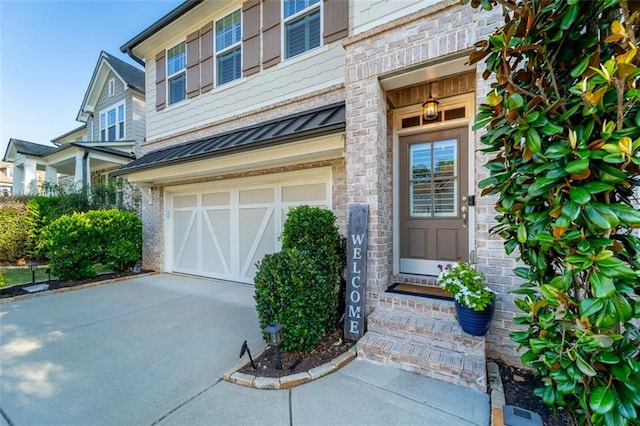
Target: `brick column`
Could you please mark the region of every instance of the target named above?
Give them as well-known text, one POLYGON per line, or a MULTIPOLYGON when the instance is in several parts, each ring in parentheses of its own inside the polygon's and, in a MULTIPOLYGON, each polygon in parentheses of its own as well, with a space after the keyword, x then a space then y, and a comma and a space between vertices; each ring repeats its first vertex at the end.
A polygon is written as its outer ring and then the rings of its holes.
MULTIPOLYGON (((387 109, 384 93, 377 78, 373 76, 365 79, 350 81, 348 76, 346 86, 346 161, 347 204, 369 204, 367 281, 366 286, 366 309, 369 313, 377 304, 378 294, 386 289, 390 273, 391 259, 391 205, 388 190, 390 179, 387 166, 387 109)), ((357 74, 347 72, 347 76, 357 74)))
POLYGON ((163 225, 163 203, 162 188, 141 188, 141 191, 149 191, 152 203, 149 203, 144 197, 142 200, 142 209, 141 207, 143 226, 143 248, 142 252, 143 268, 158 271, 164 271, 163 252, 164 254, 163 225))

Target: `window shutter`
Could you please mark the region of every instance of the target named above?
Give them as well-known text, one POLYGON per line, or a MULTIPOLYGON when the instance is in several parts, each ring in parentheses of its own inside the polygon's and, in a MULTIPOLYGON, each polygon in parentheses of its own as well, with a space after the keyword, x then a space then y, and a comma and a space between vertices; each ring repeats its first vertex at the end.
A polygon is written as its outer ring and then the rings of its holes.
POLYGON ((263 0, 263 55, 262 64, 265 69, 275 65, 280 62, 281 54, 280 28, 281 22, 281 0, 263 0))
POLYGON ((166 71, 165 50, 163 50, 156 55, 156 110, 163 110, 166 106, 166 71))
POLYGON ((187 46, 187 93, 188 99, 199 95, 200 85, 200 59, 199 32, 197 29, 196 31, 188 35, 186 40, 187 46))
POLYGON ((348 1, 342 0, 324 0, 324 6, 323 4, 324 14, 323 44, 327 44, 345 37, 348 35, 348 1))
POLYGON ((200 60, 201 75, 200 86, 201 92, 210 91, 213 87, 213 34, 213 22, 211 22, 200 29, 200 47, 201 45, 200 60))
POLYGON ((248 0, 243 3, 242 9, 243 41, 242 45, 243 63, 243 75, 248 76, 259 72, 260 68, 260 0, 248 0))

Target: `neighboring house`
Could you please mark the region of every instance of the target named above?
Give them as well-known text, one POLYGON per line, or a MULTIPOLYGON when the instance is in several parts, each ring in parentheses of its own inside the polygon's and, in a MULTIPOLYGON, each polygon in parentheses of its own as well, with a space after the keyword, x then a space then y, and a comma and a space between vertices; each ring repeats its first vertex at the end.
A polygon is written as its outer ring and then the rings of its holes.
POLYGON ((482 79, 483 65, 469 66, 467 58, 479 36, 491 33, 501 20, 499 11, 479 13, 456 0, 355 1, 335 0, 250 0, 243 2, 186 1, 121 47, 146 67, 147 131, 141 157, 115 171, 144 189, 148 203, 143 208, 144 236, 144 268, 252 283, 256 261, 281 247, 278 240, 288 209, 301 203, 332 208, 342 230, 346 232, 348 207, 359 203, 369 205, 366 305, 370 331, 359 342, 359 354, 482 390, 486 383, 485 354, 518 363, 518 354, 507 334, 514 329, 511 291, 518 282, 512 271, 517 262, 503 253, 502 242, 487 232, 493 223, 492 199, 480 198, 477 182, 488 175, 483 169, 478 135, 471 130, 474 115, 490 85, 482 79), (463 336, 455 323, 452 303, 385 292, 393 283, 436 286, 437 264, 453 262, 458 257, 477 264, 500 295, 492 329, 486 339, 463 336), (439 101, 439 114, 423 118, 422 104, 431 95, 439 101))
POLYGON ((107 176, 108 172, 131 161, 140 150, 140 144, 144 140, 145 126, 145 100, 144 71, 125 62, 105 52, 100 55, 76 119, 83 124, 79 127, 52 140, 53 145, 44 145, 11 138, 3 160, 13 163, 14 176, 13 187, 13 194, 36 193, 42 182, 36 178, 38 173, 45 173, 44 181, 53 184, 59 183, 60 179, 71 180, 76 186, 89 185, 101 175, 107 176))
POLYGON ((0 161, 0 196, 10 195, 12 190, 13 178, 13 166, 11 163, 0 161))

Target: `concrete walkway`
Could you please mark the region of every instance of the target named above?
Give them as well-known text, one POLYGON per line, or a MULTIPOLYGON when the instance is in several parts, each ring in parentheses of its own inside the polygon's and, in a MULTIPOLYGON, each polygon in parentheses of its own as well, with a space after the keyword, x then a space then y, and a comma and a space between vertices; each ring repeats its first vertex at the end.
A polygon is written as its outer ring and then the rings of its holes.
POLYGON ((247 285, 164 274, 58 294, 46 294, 0 305, 0 425, 181 425, 250 425, 254 424, 287 425, 345 424, 489 425, 489 399, 487 395, 385 366, 357 360, 331 375, 290 390, 268 391, 247 388, 221 381, 222 373, 237 363, 241 344, 245 339, 255 353, 262 345, 253 299, 253 288, 247 285))

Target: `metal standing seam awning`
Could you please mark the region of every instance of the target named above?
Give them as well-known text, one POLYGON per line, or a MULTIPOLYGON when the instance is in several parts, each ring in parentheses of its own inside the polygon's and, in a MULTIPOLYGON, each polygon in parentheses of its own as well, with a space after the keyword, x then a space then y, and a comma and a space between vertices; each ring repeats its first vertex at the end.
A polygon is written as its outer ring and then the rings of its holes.
POLYGON ((341 102, 276 119, 240 129, 152 151, 112 172, 113 176, 124 175, 189 162, 227 155, 238 152, 247 151, 328 135, 344 132, 346 126, 345 117, 345 103, 341 102))

